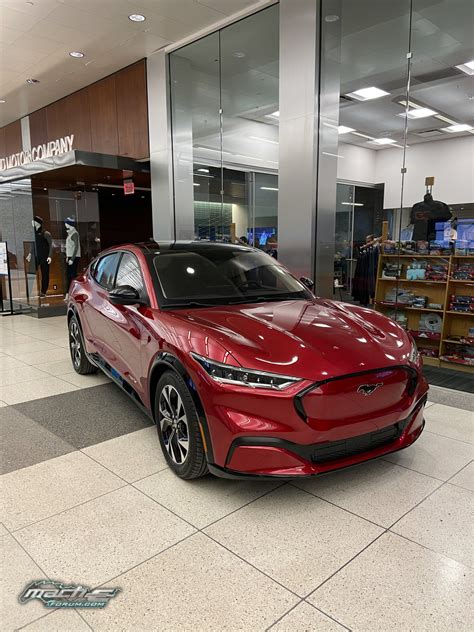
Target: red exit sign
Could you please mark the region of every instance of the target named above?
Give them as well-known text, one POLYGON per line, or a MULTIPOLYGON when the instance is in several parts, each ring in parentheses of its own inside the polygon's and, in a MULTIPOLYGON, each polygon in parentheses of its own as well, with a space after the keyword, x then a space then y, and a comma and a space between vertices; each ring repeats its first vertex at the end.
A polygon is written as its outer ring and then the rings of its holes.
POLYGON ((131 195, 135 193, 135 186, 133 180, 129 179, 131 180, 124 180, 123 184, 124 192, 125 195, 131 195))

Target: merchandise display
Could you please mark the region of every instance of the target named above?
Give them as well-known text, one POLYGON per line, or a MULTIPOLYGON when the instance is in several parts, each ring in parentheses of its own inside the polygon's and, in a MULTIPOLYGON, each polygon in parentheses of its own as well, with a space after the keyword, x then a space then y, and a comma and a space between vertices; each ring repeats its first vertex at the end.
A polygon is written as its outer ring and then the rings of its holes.
POLYGON ((427 389, 421 359, 411 336, 377 311, 315 297, 310 291, 308 279, 297 280, 269 255, 247 246, 200 241, 120 246, 105 251, 71 284, 68 307, 69 336, 72 365, 79 374, 94 373, 99 367, 130 395, 157 422, 160 445, 169 467, 179 476, 188 480, 211 472, 223 477, 260 476, 311 476, 362 462, 411 445, 422 432, 427 389), (137 330, 147 331, 147 343, 135 334, 137 330))
POLYGON ((380 259, 375 301, 376 308, 385 313, 409 331, 416 340, 423 343, 419 350, 427 364, 460 370, 471 371, 473 366, 471 349, 474 330, 473 320, 474 314, 474 257, 470 255, 429 255, 387 254, 385 247, 380 259))
POLYGON ((35 234, 34 256, 29 252, 25 258, 28 263, 34 262, 36 273, 40 270, 41 275, 40 292, 40 296, 45 296, 49 288, 50 270, 50 266, 52 259, 53 250, 52 243, 52 237, 50 232, 43 229, 44 219, 39 216, 35 216, 32 222, 35 234))
POLYGON ((451 218, 451 212, 448 207, 444 202, 433 200, 431 187, 428 187, 425 195, 423 201, 417 203, 412 207, 410 217, 410 223, 413 224, 413 234, 412 238, 417 241, 420 240, 429 240, 434 239, 436 232, 435 226, 437 222, 446 221, 451 218))

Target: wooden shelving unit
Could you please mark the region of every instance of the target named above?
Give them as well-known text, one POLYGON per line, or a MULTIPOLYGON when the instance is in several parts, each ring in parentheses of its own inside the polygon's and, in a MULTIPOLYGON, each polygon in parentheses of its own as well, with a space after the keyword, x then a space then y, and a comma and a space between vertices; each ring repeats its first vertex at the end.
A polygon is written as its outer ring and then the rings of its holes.
POLYGON ((451 345, 468 345, 451 337, 467 337, 469 328, 474 326, 474 313, 449 310, 451 294, 474 296, 474 282, 470 281, 451 278, 458 264, 465 262, 474 262, 474 255, 457 255, 445 256, 441 255, 397 254, 380 254, 375 299, 375 308, 386 314, 392 311, 403 311, 407 320, 407 328, 414 336, 420 348, 432 350, 437 353, 437 357, 423 356, 423 361, 425 365, 447 368, 466 372, 474 373, 474 366, 465 365, 454 360, 443 359, 451 345), (409 280, 405 277, 410 260, 434 260, 438 264, 444 260, 448 268, 447 280, 409 280), (412 290, 415 294, 429 297, 429 302, 443 305, 442 309, 417 308, 401 303, 388 303, 385 299, 387 290, 398 287, 400 283, 404 290, 412 290), (442 330, 437 337, 426 337, 419 334, 419 323, 421 314, 427 312, 435 313, 442 316, 442 330), (384 263, 393 263, 395 259, 400 261, 401 271, 400 278, 383 278, 384 263))

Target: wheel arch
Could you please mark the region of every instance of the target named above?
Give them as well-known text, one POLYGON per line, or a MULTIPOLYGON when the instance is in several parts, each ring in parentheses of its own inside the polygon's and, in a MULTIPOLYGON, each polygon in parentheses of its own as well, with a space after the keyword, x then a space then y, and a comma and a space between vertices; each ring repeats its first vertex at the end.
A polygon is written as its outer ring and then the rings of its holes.
POLYGON ((210 463, 214 462, 212 443, 206 416, 201 400, 193 381, 182 362, 176 356, 169 352, 161 352, 155 357, 150 371, 149 384, 149 389, 150 407, 156 424, 155 414, 154 410, 155 406, 154 402, 157 384, 162 375, 168 370, 171 370, 179 375, 184 381, 189 390, 195 406, 203 439, 207 461, 210 463))

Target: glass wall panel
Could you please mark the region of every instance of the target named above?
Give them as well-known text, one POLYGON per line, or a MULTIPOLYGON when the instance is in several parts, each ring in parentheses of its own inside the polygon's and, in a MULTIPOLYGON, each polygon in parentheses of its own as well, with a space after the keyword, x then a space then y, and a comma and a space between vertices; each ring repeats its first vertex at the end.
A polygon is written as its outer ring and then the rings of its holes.
POLYGON ((175 197, 176 236, 180 239, 192 238, 230 241, 255 242, 262 247, 267 247, 266 240, 270 239, 269 249, 277 253, 277 237, 278 181, 279 7, 275 5, 180 49, 170 55, 170 75, 175 197), (256 230, 256 224, 266 231, 256 230))

